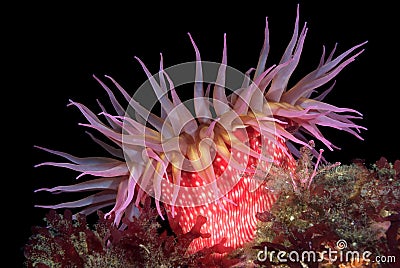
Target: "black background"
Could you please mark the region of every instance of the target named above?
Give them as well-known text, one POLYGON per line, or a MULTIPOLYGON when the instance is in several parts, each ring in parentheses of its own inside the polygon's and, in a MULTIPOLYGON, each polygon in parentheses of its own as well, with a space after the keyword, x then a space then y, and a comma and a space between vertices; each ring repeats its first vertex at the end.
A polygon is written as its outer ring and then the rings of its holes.
POLYGON ((4 66, 12 73, 5 80, 7 86, 3 86, 3 117, 6 149, 11 145, 3 171, 4 194, 10 194, 3 203, 6 210, 3 215, 4 230, 13 253, 7 259, 17 268, 22 262, 22 247, 29 237, 31 226, 41 224, 46 210, 32 207, 39 203, 50 204, 62 199, 48 194, 34 194, 33 190, 42 187, 73 183, 76 173, 53 167, 32 168, 36 164, 46 161, 55 161, 59 159, 32 147, 37 145, 71 153, 80 156, 93 156, 103 153, 83 131, 87 130, 76 123, 86 121, 74 107, 66 107, 69 98, 80 102, 98 112, 96 98, 107 104, 107 94, 92 77, 92 73, 98 76, 111 75, 131 93, 147 79, 133 56, 139 56, 153 73, 158 70, 159 52, 163 53, 165 67, 194 60, 195 54, 186 32, 191 32, 204 60, 221 61, 223 34, 227 32, 228 64, 242 71, 255 67, 262 44, 266 15, 269 22, 271 47, 269 65, 277 63, 292 35, 296 12, 296 5, 300 2, 300 26, 306 21, 309 28, 300 64, 294 75, 295 79, 304 76, 318 64, 324 44, 329 51, 338 41, 337 55, 358 43, 368 40, 365 52, 339 74, 335 88, 326 98, 326 102, 342 107, 354 108, 364 114, 364 119, 357 122, 369 129, 361 134, 366 140, 360 141, 351 135, 334 130, 323 130, 324 134, 343 150, 332 152, 326 150, 325 157, 332 162, 350 163, 352 159, 360 158, 371 164, 383 155, 391 161, 398 159, 400 146, 397 132, 399 112, 398 95, 398 45, 394 42, 399 30, 394 7, 382 1, 376 4, 365 1, 314 1, 286 1, 280 4, 265 0, 263 5, 251 2, 226 5, 223 9, 201 2, 179 7, 154 3, 126 6, 93 4, 85 7, 75 4, 17 6, 11 11, 16 14, 5 25, 6 42, 5 57, 11 61, 4 66))

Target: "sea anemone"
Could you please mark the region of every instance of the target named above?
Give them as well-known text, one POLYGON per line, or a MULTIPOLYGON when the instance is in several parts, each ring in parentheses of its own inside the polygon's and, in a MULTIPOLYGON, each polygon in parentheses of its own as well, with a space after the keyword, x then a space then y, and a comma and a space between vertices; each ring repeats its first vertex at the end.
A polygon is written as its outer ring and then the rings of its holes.
POLYGON ((193 99, 182 102, 176 91, 176 67, 164 69, 162 55, 158 74, 153 76, 142 61, 136 57, 148 78, 146 85, 151 87, 154 93, 145 90, 144 96, 155 94, 161 108, 160 116, 155 114, 139 99, 129 95, 125 89, 111 77, 105 76, 129 104, 125 109, 108 85, 95 76, 94 77, 107 92, 116 114, 109 113, 99 102, 101 113, 97 115, 84 105, 71 100, 69 106, 76 106, 88 121, 84 126, 99 132, 109 139, 112 145, 101 140, 89 133, 90 137, 113 157, 78 157, 62 152, 40 147, 40 149, 67 159, 69 163, 45 162, 36 166, 57 166, 80 172, 79 178, 87 174, 98 178, 72 185, 37 189, 54 193, 93 191, 97 192, 80 200, 53 205, 39 205, 38 207, 55 209, 64 208, 81 208, 78 213, 89 214, 106 207, 112 207, 104 217, 113 217, 115 226, 120 226, 123 218, 130 220, 140 214, 143 200, 149 195, 154 197, 155 206, 162 219, 174 217, 179 213, 183 231, 188 232, 194 225, 198 215, 206 216, 207 220, 201 231, 210 237, 198 237, 191 243, 189 251, 194 252, 226 240, 225 246, 237 248, 254 238, 257 221, 256 214, 270 209, 277 197, 277 193, 267 188, 264 179, 272 164, 292 172, 296 167, 295 159, 299 154, 298 146, 308 146, 311 139, 320 140, 330 151, 337 148, 320 132, 319 127, 324 126, 343 130, 362 140, 360 132, 364 127, 355 124, 352 120, 362 118, 362 114, 353 109, 341 108, 321 102, 333 87, 335 82, 318 94, 317 90, 329 82, 346 66, 365 50, 361 48, 366 42, 357 45, 334 58, 335 47, 327 56, 324 48, 318 67, 289 88, 288 82, 299 62, 308 27, 299 28, 299 8, 297 14, 293 35, 279 63, 270 67, 266 65, 269 48, 268 20, 265 29, 265 38, 257 66, 240 75, 242 82, 240 87, 234 90, 230 85, 229 72, 240 73, 227 65, 226 34, 224 40, 222 60, 218 65, 201 61, 199 50, 189 33, 196 55, 195 62, 182 65, 178 68, 187 67, 189 75, 193 70, 193 77, 184 78, 194 83, 193 99), (216 79, 206 87, 205 74, 214 69, 216 79))

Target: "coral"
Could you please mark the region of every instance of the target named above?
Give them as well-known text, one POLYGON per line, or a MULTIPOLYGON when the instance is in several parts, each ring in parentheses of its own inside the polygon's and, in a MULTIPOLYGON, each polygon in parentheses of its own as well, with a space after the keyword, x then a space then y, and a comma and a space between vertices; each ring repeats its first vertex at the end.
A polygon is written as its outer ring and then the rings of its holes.
POLYGON ((363 252, 368 251, 372 253, 368 260, 373 260, 378 256, 393 256, 388 263, 379 263, 361 259, 331 261, 327 259, 319 261, 303 262, 308 267, 396 267, 394 260, 400 261, 400 200, 399 159, 393 165, 383 157, 369 168, 364 164, 358 162, 348 165, 326 164, 319 167, 312 184, 298 184, 298 182, 309 180, 313 173, 309 167, 313 166, 312 159, 308 148, 303 148, 302 155, 298 162, 299 168, 294 176, 286 171, 277 169, 273 175, 268 178, 271 188, 274 184, 281 188, 280 196, 271 210, 257 215, 260 222, 256 238, 248 249, 247 254, 251 254, 257 265, 268 267, 302 267, 299 262, 290 262, 280 263, 272 257, 262 261, 257 260, 256 253, 264 249, 287 252, 285 256, 291 252, 295 251, 299 253, 311 250, 315 252, 321 252, 328 249, 337 250, 339 241, 346 243, 344 248, 339 248, 338 254, 354 251, 363 252))
POLYGON ((206 248, 193 254, 187 254, 187 250, 191 242, 198 237, 206 237, 210 235, 199 232, 201 228, 208 219, 199 215, 195 224, 189 232, 184 233, 179 225, 179 216, 175 217, 171 222, 172 233, 162 227, 157 221, 157 211, 151 207, 150 197, 146 199, 142 214, 131 221, 124 221, 124 228, 117 228, 113 223, 113 219, 104 217, 102 212, 98 212, 99 220, 91 229, 86 222, 86 217, 78 213, 74 220, 70 210, 65 210, 63 215, 57 214, 55 210, 50 210, 45 219, 48 226, 33 228, 33 234, 25 247, 26 267, 122 267, 126 268, 135 267, 229 267, 238 262, 238 260, 219 257, 233 249, 223 246, 223 242, 210 248, 206 248))

